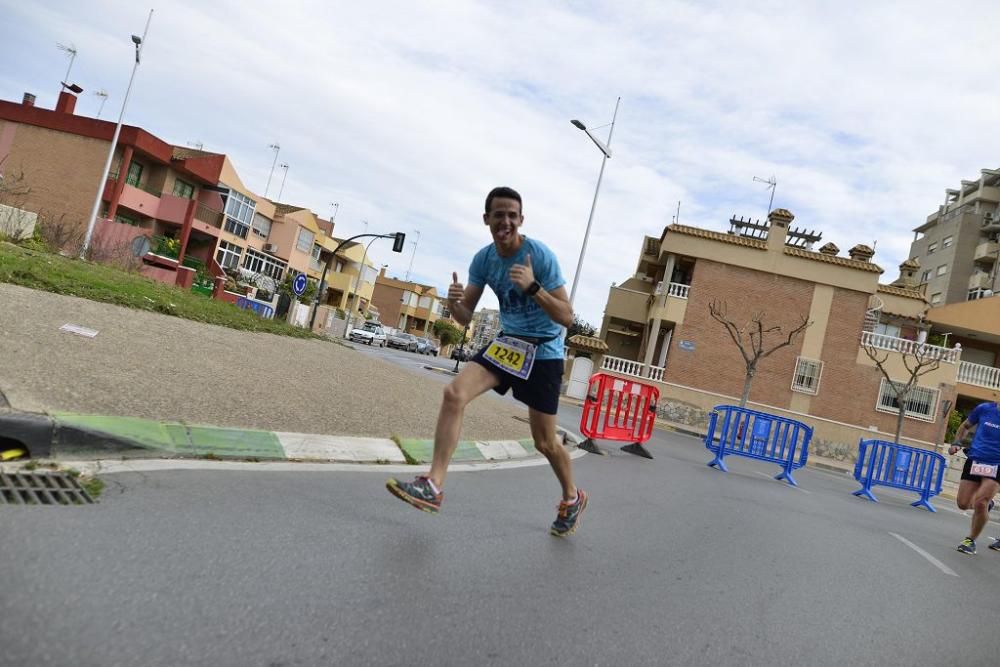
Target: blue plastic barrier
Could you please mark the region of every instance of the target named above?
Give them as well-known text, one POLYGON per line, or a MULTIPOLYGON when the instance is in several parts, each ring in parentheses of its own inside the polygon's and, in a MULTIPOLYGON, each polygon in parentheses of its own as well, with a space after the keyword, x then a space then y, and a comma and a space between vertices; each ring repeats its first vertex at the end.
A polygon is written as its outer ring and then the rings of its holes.
POLYGON ((910 504, 915 507, 924 507, 933 513, 937 511, 928 501, 941 492, 946 461, 944 456, 938 453, 914 447, 877 440, 863 440, 859 441, 859 456, 855 466, 854 478, 862 484, 862 488, 852 493, 878 503, 877 499, 871 492, 872 487, 878 485, 921 493, 920 499, 910 504))
POLYGON ((272 318, 274 313, 273 307, 264 303, 246 298, 247 297, 238 297, 236 304, 239 308, 251 310, 263 318, 268 319, 272 318))
POLYGON ((708 431, 704 441, 707 449, 715 453, 715 458, 706 465, 728 472, 723 459, 728 455, 736 455, 779 464, 784 469, 774 478, 798 486, 791 473, 807 464, 808 446, 813 433, 812 427, 798 421, 779 416, 730 405, 718 405, 710 413, 708 431))

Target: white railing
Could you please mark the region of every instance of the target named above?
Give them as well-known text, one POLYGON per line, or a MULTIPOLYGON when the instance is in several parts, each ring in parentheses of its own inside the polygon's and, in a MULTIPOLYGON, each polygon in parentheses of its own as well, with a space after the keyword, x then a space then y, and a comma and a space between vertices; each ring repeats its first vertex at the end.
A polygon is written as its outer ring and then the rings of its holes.
POLYGON ((605 355, 602 359, 601 370, 612 372, 655 381, 662 381, 664 371, 664 367, 647 366, 641 362, 605 355))
POLYGON ((687 299, 690 287, 691 286, 679 283, 665 283, 662 281, 656 284, 654 292, 656 296, 661 296, 666 293, 670 296, 687 299))
POLYGON ((945 363, 957 363, 962 349, 957 345, 952 349, 928 344, 906 339, 866 331, 862 333, 861 344, 868 345, 877 349, 892 351, 902 354, 921 354, 933 359, 937 359, 945 363))
POLYGON ((669 284, 668 295, 684 299, 687 299, 690 287, 689 285, 672 282, 669 284))
POLYGON ((969 362, 959 361, 958 381, 961 382, 991 389, 1000 389, 1000 368, 996 368, 988 366, 969 362))

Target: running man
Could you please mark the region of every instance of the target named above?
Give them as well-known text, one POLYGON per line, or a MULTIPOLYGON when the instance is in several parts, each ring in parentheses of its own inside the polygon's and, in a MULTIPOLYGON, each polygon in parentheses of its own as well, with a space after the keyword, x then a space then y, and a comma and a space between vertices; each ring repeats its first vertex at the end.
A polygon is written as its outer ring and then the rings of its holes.
MULTIPOLYGON (((976 553, 976 540, 987 522, 989 509, 993 506, 992 499, 999 489, 998 472, 1000 465, 1000 408, 996 402, 983 402, 975 408, 957 430, 954 444, 949 449, 949 455, 955 454, 961 447, 960 443, 968 432, 975 426, 976 430, 971 446, 967 451, 967 459, 962 474, 956 503, 961 510, 974 509, 969 536, 958 545, 957 550, 962 553, 972 555, 976 553)), ((1000 551, 1000 539, 996 539, 988 548, 1000 551)))
POLYGON ((557 258, 548 247, 519 233, 523 218, 521 196, 509 187, 497 187, 487 195, 483 220, 489 228, 494 242, 476 253, 469 268, 469 286, 463 286, 454 272, 447 296, 452 317, 464 326, 469 323, 487 284, 498 297, 502 333, 475 355, 454 380, 446 387, 436 427, 432 465, 429 474, 406 483, 391 478, 386 485, 392 494, 424 512, 439 512, 448 465, 457 447, 465 406, 491 388, 502 395, 512 388, 514 397, 528 406, 530 428, 536 449, 548 460, 562 488, 562 498, 550 534, 562 537, 575 532, 589 496, 574 484, 571 460, 557 437, 556 420, 564 359, 563 328, 572 325, 573 313, 557 258))

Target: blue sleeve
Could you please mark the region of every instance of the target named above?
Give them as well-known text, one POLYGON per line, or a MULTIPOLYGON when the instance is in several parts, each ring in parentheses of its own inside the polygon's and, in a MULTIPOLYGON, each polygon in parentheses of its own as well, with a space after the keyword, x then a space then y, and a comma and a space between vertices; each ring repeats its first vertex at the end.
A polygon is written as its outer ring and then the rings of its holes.
POLYGON ((544 263, 538 267, 540 270, 535 274, 536 279, 548 293, 564 285, 566 281, 563 277, 555 254, 548 248, 543 246, 544 250, 542 257, 544 263))
POLYGON ((984 402, 976 406, 970 413, 966 419, 971 425, 978 425, 982 412, 987 408, 985 407, 989 404, 984 402))
POLYGON ((486 275, 485 254, 481 251, 476 253, 470 265, 469 270, 468 284, 483 288, 486 284, 486 275))

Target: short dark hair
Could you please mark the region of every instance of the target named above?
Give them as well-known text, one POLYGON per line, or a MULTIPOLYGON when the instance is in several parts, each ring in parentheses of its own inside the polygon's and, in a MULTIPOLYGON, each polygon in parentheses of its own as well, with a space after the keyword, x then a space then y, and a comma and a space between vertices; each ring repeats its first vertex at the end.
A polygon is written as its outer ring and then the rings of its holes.
POLYGON ((518 192, 511 188, 506 186, 499 186, 490 191, 486 198, 485 205, 485 213, 489 214, 491 210, 491 205, 494 198, 500 198, 513 199, 517 201, 523 216, 523 205, 521 196, 518 192))

